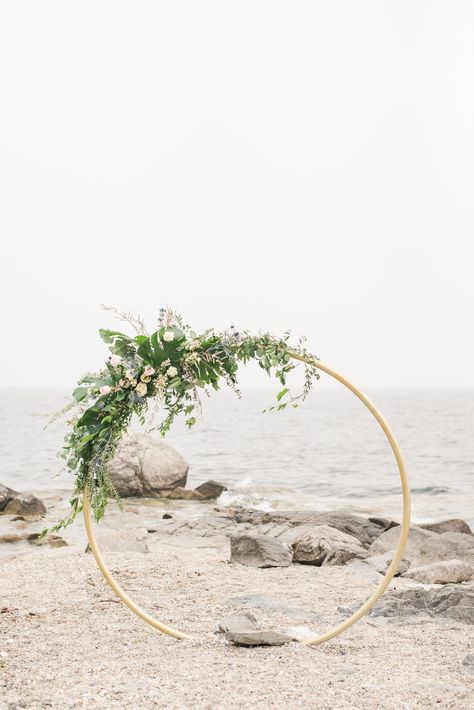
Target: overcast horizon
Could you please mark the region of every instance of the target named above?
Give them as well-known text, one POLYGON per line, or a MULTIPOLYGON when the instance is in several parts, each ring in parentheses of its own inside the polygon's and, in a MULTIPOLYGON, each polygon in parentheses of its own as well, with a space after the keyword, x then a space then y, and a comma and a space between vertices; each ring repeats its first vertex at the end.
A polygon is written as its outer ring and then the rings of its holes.
MULTIPOLYGON (((362 388, 474 388, 473 268, 474 120, 474 6, 468 2, 348 2, 182 2, 84 2, 78 5, 54 1, 5 3, 0 10, 0 227, 2 235, 2 330, 5 342, 0 354, 0 386, 72 386, 85 371, 100 369, 108 352, 98 336, 99 327, 128 328, 98 307, 103 303, 141 313, 152 327, 160 306, 174 306, 196 330, 228 328, 306 334, 308 349, 362 388)), ((258 373, 243 376, 247 386, 259 386, 258 373)))

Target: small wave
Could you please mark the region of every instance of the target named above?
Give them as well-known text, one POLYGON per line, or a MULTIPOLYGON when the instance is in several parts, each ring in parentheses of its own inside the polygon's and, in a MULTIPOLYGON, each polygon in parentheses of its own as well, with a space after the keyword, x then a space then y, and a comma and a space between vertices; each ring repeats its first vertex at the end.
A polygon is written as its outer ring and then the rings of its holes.
POLYGON ((217 502, 224 507, 241 507, 247 509, 268 512, 275 510, 271 502, 260 495, 249 491, 245 493, 235 492, 227 490, 220 495, 217 502))
POLYGON ((421 494, 440 495, 444 494, 449 493, 451 489, 447 487, 441 486, 425 486, 427 487, 413 488, 411 490, 412 494, 421 494))

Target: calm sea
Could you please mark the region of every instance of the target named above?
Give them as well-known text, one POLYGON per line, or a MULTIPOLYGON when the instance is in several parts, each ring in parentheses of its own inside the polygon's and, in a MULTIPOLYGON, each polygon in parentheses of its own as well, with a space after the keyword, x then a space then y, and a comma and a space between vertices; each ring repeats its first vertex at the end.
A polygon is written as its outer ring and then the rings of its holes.
MULTIPOLYGON (((231 505, 238 504, 263 510, 290 508, 334 509, 343 507, 352 511, 399 518, 401 509, 398 475, 387 441, 370 415, 354 396, 337 387, 317 387, 299 409, 263 414, 262 409, 272 402, 273 392, 257 389, 247 390, 240 401, 230 392, 219 393, 203 402, 203 416, 191 432, 179 423, 166 439, 190 462, 189 485, 193 486, 209 478, 225 481, 230 489, 219 502, 231 505)), ((368 393, 386 417, 400 443, 407 465, 413 497, 413 519, 418 522, 461 516, 474 526, 474 391, 393 391, 375 390, 368 393)), ((65 392, 58 390, 25 390, 3 389, 0 393, 0 482, 16 489, 36 492, 71 489, 71 476, 61 471, 61 460, 55 456, 62 445, 65 430, 65 422, 56 422, 45 430, 44 426, 49 414, 65 405, 65 392)))

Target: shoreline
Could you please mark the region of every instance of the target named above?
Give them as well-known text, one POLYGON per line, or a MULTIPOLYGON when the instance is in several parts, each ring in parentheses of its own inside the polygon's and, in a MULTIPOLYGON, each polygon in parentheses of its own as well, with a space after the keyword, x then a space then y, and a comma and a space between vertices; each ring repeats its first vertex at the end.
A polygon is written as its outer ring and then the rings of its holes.
MULTIPOLYGON (((304 509, 323 512, 330 510, 336 510, 350 514, 365 517, 390 517, 385 508, 381 505, 373 507, 368 504, 364 505, 362 497, 360 504, 343 500, 338 500, 331 497, 320 497, 316 504, 312 497, 309 503, 303 504, 307 497, 304 492, 299 492, 293 501, 277 501, 274 506, 262 506, 249 504, 244 498, 240 504, 238 497, 235 504, 225 502, 221 504, 218 500, 208 500, 196 501, 197 505, 196 512, 200 510, 199 506, 203 506, 202 510, 204 513, 208 506, 216 506, 223 509, 243 508, 248 511, 277 513, 281 510, 299 510, 304 509)), ((421 525, 435 523, 441 519, 462 518, 474 529, 474 517, 461 513, 457 510, 449 511, 444 515, 437 513, 430 515, 423 515, 417 512, 417 506, 416 491, 411 490, 412 507, 411 514, 411 525, 421 525)), ((190 501, 171 500, 160 496, 122 497, 123 506, 145 506, 151 509, 155 508, 158 514, 161 508, 169 504, 174 505, 176 510, 182 509, 189 511, 190 501)), ((72 492, 70 488, 63 486, 58 488, 29 486, 27 490, 42 500, 63 506, 58 519, 67 511, 67 503, 72 492)), ((265 484, 253 484, 251 490, 263 494, 268 491, 288 491, 292 493, 297 493, 296 489, 289 487, 276 487, 265 484)), ((229 486, 225 493, 241 493, 245 496, 246 489, 227 482, 224 477, 223 482, 229 486)), ((195 480, 189 476, 188 484, 196 486, 209 480, 202 476, 195 480)), ((392 516, 395 521, 401 517, 401 491, 395 496, 400 504, 400 514, 392 516)), ((105 517, 115 503, 111 498, 105 517)))

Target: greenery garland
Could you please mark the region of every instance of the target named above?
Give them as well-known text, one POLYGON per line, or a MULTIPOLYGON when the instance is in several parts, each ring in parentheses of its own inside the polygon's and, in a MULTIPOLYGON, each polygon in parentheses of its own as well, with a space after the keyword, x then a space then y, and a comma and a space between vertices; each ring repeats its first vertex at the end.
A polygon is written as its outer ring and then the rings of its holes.
POLYGON ((221 379, 240 396, 237 386, 238 364, 256 360, 261 368, 278 379, 282 387, 277 396, 277 404, 268 410, 281 411, 289 405, 297 406, 299 399, 304 399, 319 376, 314 365, 304 363, 305 376, 302 393, 294 397, 286 385, 287 374, 297 366, 291 359, 291 353, 307 354, 301 338, 296 348, 289 348, 289 332, 280 338, 264 333, 253 336, 246 332, 238 333, 233 326, 229 330, 219 333, 209 329, 199 336, 171 309, 161 309, 157 330, 148 336, 143 320, 128 313, 121 313, 112 308, 105 308, 135 327, 136 335, 132 337, 114 330, 101 329, 99 334, 112 352, 103 369, 96 373, 89 373, 82 377, 73 393, 73 400, 61 413, 74 409, 74 415, 68 422, 71 428, 65 439, 65 445, 60 455, 75 478, 74 494, 70 500, 71 513, 50 530, 56 531, 71 524, 82 508, 82 494, 87 483, 90 493, 91 506, 96 521, 103 517, 109 498, 113 496, 120 502, 109 475, 108 466, 118 443, 129 427, 132 416, 137 414, 142 425, 146 423, 145 415, 152 400, 167 414, 157 428, 164 437, 177 415, 184 414, 187 427, 192 427, 201 408, 200 389, 209 395, 209 386, 218 391, 221 379))

